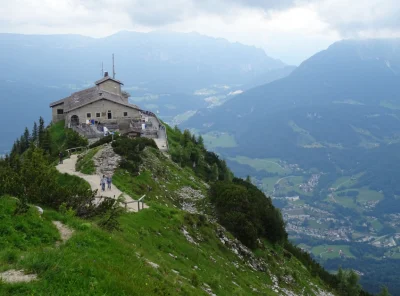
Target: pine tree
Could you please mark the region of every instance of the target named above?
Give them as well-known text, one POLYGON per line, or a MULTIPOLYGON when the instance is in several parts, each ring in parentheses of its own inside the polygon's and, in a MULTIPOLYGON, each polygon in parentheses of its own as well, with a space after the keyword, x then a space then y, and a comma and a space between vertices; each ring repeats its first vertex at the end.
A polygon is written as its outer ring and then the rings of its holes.
POLYGON ((40 117, 39 120, 38 137, 38 143, 39 147, 42 147, 43 143, 43 138, 45 130, 44 121, 42 117, 40 117))
POLYGON ((232 181, 233 177, 233 175, 231 171, 229 169, 227 165, 225 160, 222 160, 221 162, 222 168, 223 180, 226 181, 232 181))
POLYGON ((252 183, 251 178, 249 175, 247 175, 246 180, 246 182, 251 183, 252 183))
POLYGON ((31 141, 35 144, 37 142, 38 138, 38 127, 36 122, 34 122, 34 123, 31 136, 31 141))
POLYGON ((336 276, 338 280, 338 290, 341 295, 344 295, 346 288, 346 280, 344 272, 342 268, 340 266, 339 268, 336 276))
POLYGON ((391 296, 391 294, 389 292, 387 287, 386 286, 382 286, 380 293, 379 292, 378 296, 391 296))
POLYGON ((361 287, 358 282, 359 280, 359 278, 355 271, 352 270, 348 272, 346 284, 347 286, 347 294, 353 296, 353 295, 356 296, 360 294, 361 288, 361 287))
POLYGON ((197 144, 196 136, 193 134, 191 138, 192 143, 197 144))
POLYGON ((214 163, 211 168, 211 180, 213 181, 217 181, 219 178, 219 172, 218 167, 216 163, 214 163))
POLYGON ((25 141, 24 135, 21 135, 19 139, 20 147, 20 154, 22 154, 25 150, 26 152, 27 143, 25 141))
POLYGON ((16 140, 14 144, 15 148, 15 150, 13 146, 13 149, 17 155, 20 155, 22 152, 21 148, 21 144, 20 140, 16 140))
POLYGON ((202 136, 200 134, 197 140, 198 146, 203 149, 204 149, 204 140, 202 136))
POLYGON ((48 130, 44 130, 42 137, 41 144, 41 148, 45 151, 51 153, 51 141, 50 132, 48 130))
POLYGON ((25 127, 24 133, 21 139, 22 145, 22 150, 25 151, 29 148, 29 146, 31 138, 29 131, 27 127, 25 127))
POLYGON ((180 142, 183 147, 186 147, 191 141, 192 136, 189 130, 185 129, 187 130, 184 130, 183 134, 181 135, 180 142))

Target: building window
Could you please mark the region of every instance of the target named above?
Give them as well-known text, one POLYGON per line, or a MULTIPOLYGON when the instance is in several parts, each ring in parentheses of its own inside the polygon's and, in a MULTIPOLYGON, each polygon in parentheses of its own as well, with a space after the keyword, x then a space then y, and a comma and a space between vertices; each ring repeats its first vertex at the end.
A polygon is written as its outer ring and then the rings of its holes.
POLYGON ((91 118, 91 113, 87 113, 87 118, 91 118))
POLYGON ((101 113, 96 113, 96 117, 98 118, 101 117, 101 113))
POLYGON ((57 113, 58 115, 62 115, 63 113, 63 109, 57 109, 57 113))
POLYGON ((128 112, 124 112, 123 114, 125 117, 128 116, 128 112))

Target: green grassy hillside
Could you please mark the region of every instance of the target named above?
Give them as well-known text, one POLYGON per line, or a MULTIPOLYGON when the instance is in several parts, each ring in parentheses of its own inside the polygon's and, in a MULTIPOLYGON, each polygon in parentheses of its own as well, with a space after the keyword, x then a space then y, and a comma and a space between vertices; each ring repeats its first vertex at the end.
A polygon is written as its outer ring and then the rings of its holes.
MULTIPOLYGON (((323 286, 321 282, 311 276, 295 258, 285 258, 280 250, 268 247, 264 250, 257 251, 258 256, 266 262, 267 272, 254 271, 247 263, 221 243, 218 237, 217 224, 209 222, 202 216, 187 213, 183 211, 153 204, 150 209, 134 214, 124 214, 120 219, 122 231, 109 233, 97 227, 94 221, 87 222, 46 208, 42 219, 31 209, 32 218, 25 224, 24 231, 34 237, 29 239, 36 242, 27 244, 21 251, 20 244, 12 239, 12 233, 7 239, 8 252, 2 253, 1 262, 2 270, 14 268, 38 275, 38 280, 30 283, 8 284, 4 283, 0 284, 0 295, 208 295, 205 291, 209 289, 219 295, 282 295, 273 291, 273 281, 277 280, 280 287, 299 292, 306 291, 311 295, 317 295, 317 287, 323 286), (59 247, 54 244, 58 236, 55 228, 50 222, 55 220, 61 221, 75 230, 71 239, 59 247)), ((15 207, 15 200, 3 196, 1 203, 3 211, 1 217, 10 217, 15 207)), ((19 222, 13 222, 16 227, 19 222)))
MULTIPOLYGON (((205 150, 201 138, 195 138, 190 133, 168 128, 171 151, 171 155, 162 153, 156 149, 153 140, 118 138, 112 145, 115 152, 121 155, 122 161, 113 178, 113 182, 120 190, 136 199, 143 195, 149 208, 136 213, 123 212, 114 217, 118 227, 104 228, 104 218, 112 216, 113 208, 105 208, 104 212, 95 208, 85 209, 85 202, 91 201, 86 182, 76 177, 55 174, 50 157, 45 181, 54 182, 66 190, 50 189, 63 195, 55 202, 50 199, 52 192, 47 192, 47 199, 32 199, 16 189, 18 197, 29 201, 29 210, 16 212, 23 204, 4 194, 10 191, 9 187, 0 185, 1 218, 6 227, 0 228, 5 239, 1 241, 6 251, 0 254, 0 271, 19 270, 37 277, 34 281, 23 283, 10 283, 5 280, 0 281, 0 295, 233 295, 338 295, 333 289, 336 283, 336 277, 329 275, 306 254, 287 242, 279 212, 274 209, 270 201, 254 186, 242 180, 234 179, 225 162, 216 155, 205 150), (256 229, 253 234, 245 236, 252 242, 249 249, 218 223, 225 226, 242 239, 240 229, 256 229), (59 221, 73 231, 72 237, 64 242, 59 242, 63 235, 58 233, 53 221, 59 221), (45 209, 41 218, 32 204, 39 204, 45 209), (232 217, 239 217, 246 227, 232 223, 232 217), (238 202, 233 204, 229 197, 229 190, 238 202), (243 204, 240 204, 240 192, 244 193, 243 204), (226 205, 219 200, 223 193, 226 205), (272 213, 273 217, 263 217, 266 213, 272 213), (84 199, 83 203, 78 201, 81 195, 84 199), (22 237, 25 241, 21 242, 17 237, 22 237)), ((45 171, 47 162, 40 149, 31 147, 23 153, 21 159, 16 156, 0 163, 0 173, 1 185, 12 181, 1 171, 22 173, 21 185, 26 187, 25 174, 39 179, 40 171, 29 172, 31 161, 36 161, 45 171), (21 167, 20 171, 13 167, 13 161, 21 167)), ((83 160, 90 165, 94 154, 103 146, 98 146, 88 152, 83 160)), ((33 184, 43 191, 47 188, 45 182, 33 184)), ((98 207, 103 209, 107 204, 98 207)))

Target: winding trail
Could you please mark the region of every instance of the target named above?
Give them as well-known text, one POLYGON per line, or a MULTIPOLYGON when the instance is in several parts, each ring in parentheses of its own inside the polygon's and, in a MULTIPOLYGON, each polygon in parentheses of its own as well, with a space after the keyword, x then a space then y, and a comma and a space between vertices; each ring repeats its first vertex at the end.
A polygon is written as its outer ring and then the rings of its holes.
POLYGON ((291 178, 292 177, 296 177, 294 176, 287 176, 282 178, 281 178, 278 180, 277 181, 275 184, 279 184, 280 182, 281 181, 285 179, 291 178))
MULTIPOLYGON (((126 202, 128 203, 127 206, 128 211, 133 212, 138 212, 138 203, 128 195, 122 192, 114 185, 112 185, 112 189, 104 192, 101 191, 100 180, 100 176, 94 175, 87 175, 76 171, 75 168, 78 156, 79 155, 71 155, 70 159, 65 159, 62 164, 56 166, 57 170, 61 173, 66 173, 70 175, 74 175, 79 177, 87 181, 90 185, 92 190, 98 190, 98 195, 104 197, 117 198, 123 196, 126 202)), ((145 203, 143 208, 149 208, 145 203)))

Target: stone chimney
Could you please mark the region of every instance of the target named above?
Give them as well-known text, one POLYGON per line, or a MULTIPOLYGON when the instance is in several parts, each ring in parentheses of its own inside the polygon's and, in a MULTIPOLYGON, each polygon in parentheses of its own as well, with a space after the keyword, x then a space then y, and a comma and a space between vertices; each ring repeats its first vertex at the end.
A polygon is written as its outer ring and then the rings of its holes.
POLYGON ((108 77, 108 72, 106 72, 108 71, 104 72, 104 77, 108 77))

